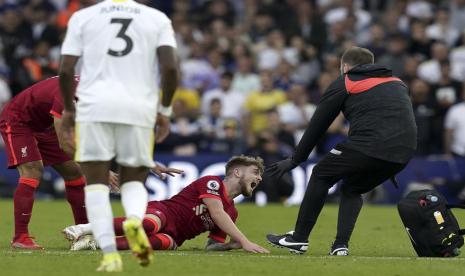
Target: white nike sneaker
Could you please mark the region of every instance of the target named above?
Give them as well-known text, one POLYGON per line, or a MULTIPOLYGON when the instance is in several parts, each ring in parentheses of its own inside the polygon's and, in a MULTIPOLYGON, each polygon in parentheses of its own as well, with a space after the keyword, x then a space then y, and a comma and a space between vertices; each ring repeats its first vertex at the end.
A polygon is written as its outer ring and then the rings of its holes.
POLYGON ((93 236, 94 235, 85 235, 83 236, 82 236, 76 241, 72 243, 70 250, 72 251, 91 250, 96 250, 98 249, 98 245, 96 241, 93 236))
POLYGON ((71 225, 73 226, 69 226, 63 229, 62 232, 67 240, 73 242, 77 241, 84 233, 79 225, 71 225))

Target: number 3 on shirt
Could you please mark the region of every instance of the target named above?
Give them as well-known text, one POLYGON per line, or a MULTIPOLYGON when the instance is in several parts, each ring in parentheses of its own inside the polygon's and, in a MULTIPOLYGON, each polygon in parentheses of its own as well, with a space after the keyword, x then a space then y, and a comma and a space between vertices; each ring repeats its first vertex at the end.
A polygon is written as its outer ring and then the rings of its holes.
POLYGON ((116 36, 118 38, 120 38, 124 40, 126 44, 125 48, 121 50, 117 51, 110 49, 109 49, 107 53, 112 56, 117 57, 121 57, 126 55, 130 53, 133 47, 133 42, 131 38, 126 34, 126 32, 130 23, 131 23, 132 19, 120 18, 112 18, 110 22, 111 24, 115 23, 122 24, 121 28, 116 36))

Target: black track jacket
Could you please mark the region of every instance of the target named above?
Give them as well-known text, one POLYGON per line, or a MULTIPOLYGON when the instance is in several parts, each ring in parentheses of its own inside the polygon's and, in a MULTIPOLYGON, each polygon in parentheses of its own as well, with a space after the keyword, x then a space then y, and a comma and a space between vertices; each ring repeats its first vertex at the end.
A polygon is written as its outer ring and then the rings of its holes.
POLYGON ((358 151, 368 156, 396 163, 407 163, 413 155, 417 145, 417 129, 407 86, 399 79, 392 76, 392 71, 376 64, 364 64, 352 68, 348 73, 341 76, 332 83, 325 92, 302 138, 297 146, 292 158, 297 164, 306 160, 309 154, 341 110, 350 123, 350 127, 348 140, 343 144, 348 148, 358 151))

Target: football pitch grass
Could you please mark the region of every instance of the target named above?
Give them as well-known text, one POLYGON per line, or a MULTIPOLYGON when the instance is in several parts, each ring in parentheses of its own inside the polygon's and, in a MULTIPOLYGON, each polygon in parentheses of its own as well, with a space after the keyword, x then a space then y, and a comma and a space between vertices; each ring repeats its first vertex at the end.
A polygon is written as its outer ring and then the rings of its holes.
MULTIPOLYGON (((287 250, 270 247, 264 238, 267 233, 283 233, 293 228, 298 208, 273 205, 262 207, 242 203, 238 207, 239 213, 238 226, 251 240, 269 249, 271 254, 252 254, 237 250, 226 252, 203 252, 206 239, 205 234, 187 242, 176 251, 155 251, 154 263, 146 268, 139 267, 134 257, 128 252, 123 253, 124 272, 120 274, 135 275, 299 275, 368 275, 372 276, 389 275, 397 276, 406 275, 463 275, 465 268, 465 253, 457 258, 417 258, 403 228, 395 206, 378 206, 366 205, 362 210, 350 246, 351 257, 333 257, 327 256, 330 245, 335 235, 337 215, 337 205, 326 205, 310 239, 309 251, 302 255, 291 255, 287 250)), ((12 209, 13 205, 11 200, 0 200, 0 275, 88 275, 101 274, 94 271, 102 258, 99 251, 70 252, 68 243, 61 234, 61 229, 72 223, 71 212, 66 201, 36 201, 34 208, 30 231, 46 249, 42 251, 23 251, 10 249, 9 244, 13 229, 12 209)), ((459 220, 465 227, 465 211, 458 210, 454 212, 459 220)), ((118 202, 113 202, 114 215, 122 215, 122 209, 118 202)))

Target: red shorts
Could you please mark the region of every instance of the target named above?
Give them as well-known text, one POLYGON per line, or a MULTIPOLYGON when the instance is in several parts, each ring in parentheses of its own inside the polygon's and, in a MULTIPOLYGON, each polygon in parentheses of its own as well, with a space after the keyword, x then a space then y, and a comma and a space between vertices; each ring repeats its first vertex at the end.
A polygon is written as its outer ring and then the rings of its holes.
POLYGON ((161 218, 165 220, 165 224, 163 228, 159 231, 159 233, 163 233, 168 235, 171 236, 178 246, 180 246, 184 241, 184 239, 180 239, 180 238, 177 233, 176 226, 173 217, 170 216, 170 212, 167 211, 167 207, 160 202, 156 201, 151 201, 148 206, 147 209, 146 213, 148 214, 152 214, 161 218))
POLYGON ((5 144, 6 153, 8 160, 8 168, 13 168, 21 164, 34 161, 42 160, 44 166, 59 164, 63 163, 72 159, 65 153, 61 150, 55 130, 51 128, 43 132, 35 132, 27 126, 3 121, 0 124, 0 131, 5 144))

